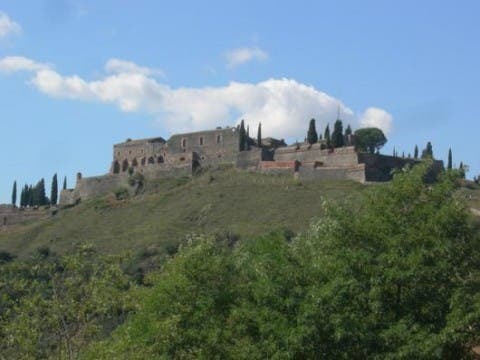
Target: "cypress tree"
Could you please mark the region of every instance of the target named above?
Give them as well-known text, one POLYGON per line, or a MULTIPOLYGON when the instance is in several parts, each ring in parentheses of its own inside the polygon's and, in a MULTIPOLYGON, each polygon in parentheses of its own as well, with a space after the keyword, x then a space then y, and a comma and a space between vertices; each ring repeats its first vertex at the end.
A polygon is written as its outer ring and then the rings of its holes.
POLYGON ((67 179, 65 175, 63 183, 63 190, 66 190, 67 188, 67 179))
POLYGON ((393 151, 393 155, 391 156, 396 157, 396 150, 394 146, 393 151))
POLYGON ((261 128, 261 124, 260 122, 258 126, 257 137, 257 141, 258 147, 261 147, 262 145, 262 135, 261 128))
POLYGON ((416 146, 415 144, 414 153, 414 159, 418 159, 419 151, 417 144, 416 146))
POLYGON ((308 130, 307 135, 307 141, 309 144, 313 144, 317 142, 318 142, 318 135, 316 129, 315 123, 315 119, 312 118, 310 121, 308 130))
POLYGON ((57 204, 58 196, 58 189, 57 174, 55 173, 52 180, 51 189, 51 193, 50 200, 52 205, 56 205, 57 204))
POLYGON ((34 204, 34 197, 35 197, 34 193, 34 189, 32 185, 30 185, 28 189, 28 204, 31 208, 34 204))
POLYGON ((326 140, 327 147, 331 147, 331 139, 329 125, 328 123, 325 129, 324 136, 325 142, 326 140))
POLYGON ((344 145, 343 124, 341 120, 337 119, 334 124, 334 129, 331 138, 332 146, 335 148, 344 146, 344 145))
POLYGON ((459 167, 460 176, 463 178, 465 178, 465 171, 463 162, 461 160, 459 167))
POLYGON ((15 208, 16 205, 17 197, 17 183, 15 179, 13 186, 12 193, 12 204, 15 208))
POLYGON ((351 140, 352 130, 350 125, 349 124, 345 130, 345 136, 344 143, 347 145, 351 145, 351 140))
POLYGON ((239 150, 242 151, 246 150, 246 133, 244 124, 244 120, 242 118, 239 130, 239 150))
POLYGON ((448 156, 447 169, 450 170, 451 170, 453 166, 452 161, 452 151, 450 147, 449 149, 448 156))
POLYGON ((427 142, 426 148, 422 151, 422 159, 431 158, 433 158, 433 148, 431 142, 429 142, 431 141, 427 142))
POLYGON ((25 190, 26 189, 22 188, 20 198, 20 207, 24 207, 25 206, 24 204, 25 194, 25 190))

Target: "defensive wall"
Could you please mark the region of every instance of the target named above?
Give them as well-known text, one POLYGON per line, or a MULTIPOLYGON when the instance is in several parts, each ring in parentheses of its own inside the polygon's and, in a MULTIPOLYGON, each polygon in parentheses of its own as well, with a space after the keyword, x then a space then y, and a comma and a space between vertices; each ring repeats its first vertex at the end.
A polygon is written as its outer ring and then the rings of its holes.
POLYGON ((6 205, 2 204, 0 207, 0 227, 5 227, 31 221, 34 221, 50 217, 53 212, 49 209, 33 207, 23 208, 14 207, 11 205, 6 205))

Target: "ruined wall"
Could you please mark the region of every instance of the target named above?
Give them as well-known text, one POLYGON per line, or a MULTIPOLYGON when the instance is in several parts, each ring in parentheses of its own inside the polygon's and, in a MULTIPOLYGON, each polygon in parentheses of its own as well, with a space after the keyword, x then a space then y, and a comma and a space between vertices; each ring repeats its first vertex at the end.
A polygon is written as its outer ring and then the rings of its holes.
POLYGON ((237 168, 244 169, 248 169, 252 170, 257 169, 264 155, 267 150, 262 149, 258 148, 252 148, 251 150, 239 152, 236 155, 236 159, 235 164, 237 168))
POLYGON ((110 173, 118 173, 127 171, 129 167, 138 167, 165 162, 166 152, 165 140, 160 137, 158 138, 135 140, 129 140, 123 143, 115 144, 113 148, 113 160, 111 166, 110 173))
POLYGON ((201 164, 231 163, 235 163, 237 159, 237 154, 239 151, 239 138, 237 128, 226 128, 199 132, 173 135, 167 143, 168 154, 191 153, 197 153, 201 164))
POLYGON ((351 180, 363 183, 366 181, 365 174, 365 164, 360 164, 355 166, 344 168, 329 168, 309 166, 300 166, 297 175, 298 179, 303 180, 309 181, 318 180, 351 180))
POLYGON ((358 157, 354 147, 346 147, 329 150, 320 148, 320 144, 306 145, 308 144, 301 144, 297 150, 297 146, 292 146, 276 149, 274 157, 276 161, 290 161, 311 162, 315 161, 323 163, 323 166, 328 167, 348 167, 358 165, 358 157))
POLYGON ((18 224, 24 223, 30 221, 34 221, 50 217, 51 215, 51 210, 42 208, 20 208, 14 207, 10 205, 0 205, 0 227, 5 227, 18 224))

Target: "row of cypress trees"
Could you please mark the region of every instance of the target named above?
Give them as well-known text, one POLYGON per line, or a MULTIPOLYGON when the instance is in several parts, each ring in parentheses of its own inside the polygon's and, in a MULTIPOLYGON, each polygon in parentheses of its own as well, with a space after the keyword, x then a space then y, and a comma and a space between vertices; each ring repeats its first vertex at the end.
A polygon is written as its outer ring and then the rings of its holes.
MULTIPOLYGON (((353 132, 349 124, 344 132, 343 127, 343 123, 341 119, 337 119, 334 124, 334 128, 332 133, 330 133, 330 128, 328 123, 326 127, 323 136, 323 138, 326 142, 327 147, 335 147, 333 148, 341 147, 347 144, 352 133, 353 132)), ((312 118, 310 121, 306 140, 309 144, 313 144, 319 142, 317 141, 322 140, 322 135, 319 136, 316 130, 315 119, 312 118)))
MULTIPOLYGON (((34 185, 30 184, 30 185, 27 184, 22 188, 20 196, 20 207, 34 206, 55 205, 58 203, 58 181, 57 174, 54 174, 52 179, 51 186, 50 198, 46 196, 45 186, 45 182, 43 178, 34 185)), ((17 201, 17 181, 14 181, 12 192, 12 200, 11 204, 16 207, 17 201)), ((65 176, 63 183, 63 189, 67 189, 67 180, 65 176)))

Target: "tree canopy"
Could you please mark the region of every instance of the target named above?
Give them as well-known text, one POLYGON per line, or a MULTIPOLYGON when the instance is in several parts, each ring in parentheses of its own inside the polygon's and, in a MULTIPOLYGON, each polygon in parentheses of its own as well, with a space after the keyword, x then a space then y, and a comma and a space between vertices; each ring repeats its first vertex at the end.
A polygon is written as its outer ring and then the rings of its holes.
POLYGON ((307 141, 309 144, 313 144, 318 142, 318 135, 316 129, 315 123, 315 119, 311 119, 310 121, 308 130, 307 135, 307 141))
POLYGON ((387 141, 386 137, 381 129, 373 127, 367 128, 362 128, 355 131, 355 145, 357 150, 365 152, 374 153, 379 150, 384 146, 387 141))

